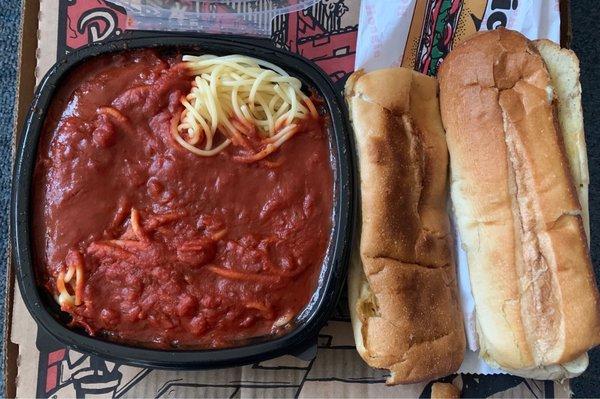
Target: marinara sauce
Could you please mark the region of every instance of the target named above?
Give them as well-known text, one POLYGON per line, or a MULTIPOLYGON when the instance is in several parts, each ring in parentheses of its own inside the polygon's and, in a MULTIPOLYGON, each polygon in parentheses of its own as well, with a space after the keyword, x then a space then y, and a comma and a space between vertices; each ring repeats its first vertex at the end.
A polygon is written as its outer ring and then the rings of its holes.
POLYGON ((83 280, 79 304, 62 307, 72 315, 72 327, 82 327, 90 334, 125 343, 160 348, 216 348, 239 345, 249 338, 282 333, 291 327, 290 321, 306 305, 314 290, 329 240, 331 226, 333 181, 328 142, 322 121, 313 121, 264 161, 245 163, 234 160, 236 149, 232 145, 216 156, 203 158, 181 148, 169 134, 173 117, 182 111, 179 99, 190 90, 191 80, 179 63, 180 57, 148 49, 100 56, 76 68, 61 85, 47 115, 39 149, 33 185, 34 235, 39 281, 52 296, 58 296, 57 277, 64 276, 70 257, 81 259, 83 280))

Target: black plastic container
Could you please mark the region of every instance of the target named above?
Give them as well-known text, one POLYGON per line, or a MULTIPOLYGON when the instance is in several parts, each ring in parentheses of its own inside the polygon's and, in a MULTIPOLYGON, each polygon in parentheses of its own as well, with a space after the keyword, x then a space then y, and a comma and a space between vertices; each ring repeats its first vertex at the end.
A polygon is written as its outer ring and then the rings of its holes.
POLYGON ((13 176, 11 220, 13 258, 18 282, 25 304, 38 324, 65 345, 76 350, 118 362, 159 368, 194 369, 227 367, 251 363, 285 354, 297 354, 314 345, 319 330, 331 314, 339 297, 345 277, 352 237, 354 200, 352 151, 345 105, 328 77, 311 62, 256 39, 221 36, 217 38, 201 35, 158 34, 90 46, 73 53, 52 67, 40 83, 31 106, 19 141, 13 176), (334 173, 334 201, 330 241, 315 292, 306 308, 300 313, 292 330, 280 337, 239 347, 209 350, 164 350, 148 349, 109 342, 66 327, 62 321, 64 316, 53 301, 36 282, 32 240, 31 188, 39 137, 42 132, 45 116, 55 92, 61 81, 75 66, 97 55, 138 48, 156 48, 177 49, 184 53, 195 54, 210 53, 219 55, 242 54, 264 59, 281 67, 301 80, 307 89, 314 89, 325 101, 324 107, 331 118, 329 133, 331 160, 334 173))

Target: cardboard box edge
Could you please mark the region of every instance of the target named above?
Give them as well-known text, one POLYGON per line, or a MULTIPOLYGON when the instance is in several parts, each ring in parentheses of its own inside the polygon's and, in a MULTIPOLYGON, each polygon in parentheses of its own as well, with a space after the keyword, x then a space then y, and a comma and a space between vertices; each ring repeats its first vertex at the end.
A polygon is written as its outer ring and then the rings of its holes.
MULTIPOLYGON (((20 131, 33 95, 35 84, 36 53, 38 40, 37 34, 38 30, 39 2, 34 0, 23 0, 20 17, 19 32, 21 36, 18 49, 15 101, 13 112, 13 125, 11 154, 13 162, 11 162, 11 177, 13 171, 17 140, 20 131), (36 35, 28 35, 24 32, 36 32, 36 35)), ((4 355, 4 384, 6 397, 16 397, 19 347, 11 341, 12 327, 12 310, 15 279, 12 258, 12 246, 10 240, 7 246, 7 269, 4 312, 5 322, 3 347, 4 355)), ((13 236, 9 225, 9 238, 13 236)))

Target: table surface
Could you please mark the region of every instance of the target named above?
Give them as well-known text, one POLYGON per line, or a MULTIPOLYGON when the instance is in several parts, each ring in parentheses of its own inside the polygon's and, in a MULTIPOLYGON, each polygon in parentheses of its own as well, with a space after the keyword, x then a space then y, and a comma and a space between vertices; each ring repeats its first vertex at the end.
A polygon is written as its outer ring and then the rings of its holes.
MULTIPOLYGON (((572 0, 573 37, 572 48, 579 56, 581 64, 581 82, 583 89, 583 102, 590 173, 590 213, 592 242, 591 247, 592 261, 596 268, 596 274, 599 281, 600 242, 597 238, 600 233, 600 139, 600 112, 594 112, 600 108, 600 31, 597 24, 600 14, 597 10, 597 0, 572 0)), ((11 151, 13 112, 17 63, 17 54, 20 37, 18 31, 20 20, 21 0, 1 0, 0 13, 0 94, 0 209, 0 254, 2 265, 0 269, 0 309, 4 309, 4 297, 6 269, 6 252, 9 239, 8 228, 8 220, 11 176, 11 151)), ((581 376, 572 381, 572 388, 576 397, 600 397, 600 349, 596 349, 591 352, 590 368, 581 376)), ((5 322, 0 311, 0 323, 3 335, 5 322)), ((4 391, 3 379, 0 379, 0 397, 4 391)), ((3 361, 0 365, 0 371, 3 375, 3 361)), ((24 33, 34 35, 33 31, 24 33)))

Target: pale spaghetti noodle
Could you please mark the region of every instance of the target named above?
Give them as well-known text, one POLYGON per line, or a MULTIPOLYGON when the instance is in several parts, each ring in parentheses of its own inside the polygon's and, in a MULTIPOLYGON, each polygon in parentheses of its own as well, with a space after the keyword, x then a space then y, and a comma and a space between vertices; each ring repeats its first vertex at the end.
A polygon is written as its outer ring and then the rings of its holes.
POLYGON ((217 56, 212 55, 192 56, 187 55, 183 57, 184 64, 194 77, 191 92, 180 100, 185 109, 174 121, 171 128, 174 139, 183 147, 199 156, 214 156, 231 144, 249 147, 248 138, 258 139, 260 147, 247 156, 240 158, 241 161, 251 162, 265 158, 298 132, 302 120, 318 117, 318 112, 310 98, 301 91, 301 82, 277 66, 265 61, 241 55, 217 56))
POLYGON ((57 277, 56 284, 58 295, 56 299, 61 308, 66 309, 81 305, 82 301, 84 285, 84 279, 83 258, 80 252, 71 250, 66 257, 65 261, 66 265, 66 271, 61 271, 57 277))

